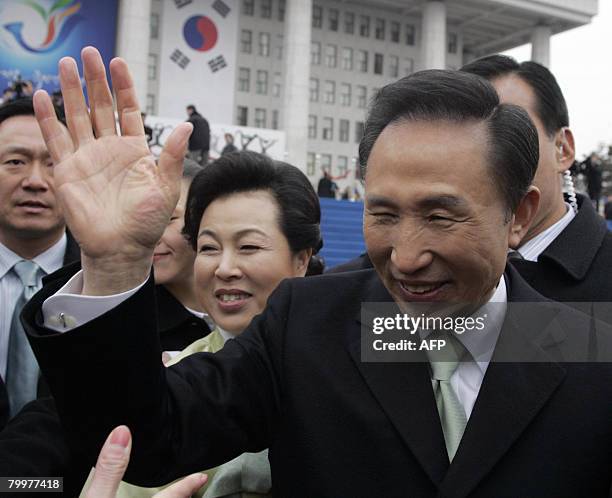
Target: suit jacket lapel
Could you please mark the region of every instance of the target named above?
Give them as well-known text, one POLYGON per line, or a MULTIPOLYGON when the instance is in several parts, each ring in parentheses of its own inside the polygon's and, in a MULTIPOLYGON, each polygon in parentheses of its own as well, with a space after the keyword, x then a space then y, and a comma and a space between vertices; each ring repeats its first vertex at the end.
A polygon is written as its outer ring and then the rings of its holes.
MULTIPOLYGON (((555 311, 542 309, 535 324, 531 316, 520 311, 514 314, 510 307, 493 358, 488 368, 458 451, 440 489, 444 496, 459 498, 467 496, 506 453, 543 407, 565 377, 565 371, 539 344, 547 348, 555 348, 555 344, 564 339, 554 325, 555 311), (512 358, 520 358, 524 363, 507 362, 512 358), (537 345, 533 337, 537 337, 537 345)), ((543 301, 541 297, 525 284, 514 270, 507 270, 512 284, 509 294, 509 301, 543 301)))
MULTIPOLYGON (((357 368, 372 393, 406 445, 407 445, 431 480, 437 484, 441 482, 448 468, 449 463, 432 387, 427 359, 423 353, 423 363, 366 363, 361 361, 360 330, 361 320, 360 313, 356 318, 348 335, 348 349, 357 368)), ((377 276, 363 295, 367 302, 393 302, 377 276)))

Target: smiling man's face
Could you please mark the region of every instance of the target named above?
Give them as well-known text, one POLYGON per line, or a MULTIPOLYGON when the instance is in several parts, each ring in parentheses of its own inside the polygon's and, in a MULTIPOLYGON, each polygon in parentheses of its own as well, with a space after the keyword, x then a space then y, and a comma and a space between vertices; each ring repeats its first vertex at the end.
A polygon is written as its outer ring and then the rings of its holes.
POLYGON ((490 173, 487 150, 488 135, 484 123, 455 123, 443 121, 400 121, 385 128, 376 141, 369 157, 367 167, 364 224, 364 233, 369 255, 384 284, 396 302, 437 302, 483 304, 491 296, 504 270, 512 223, 507 222, 507 209, 490 173))
POLYGON ((60 236, 64 229, 63 213, 56 197, 53 179, 53 165, 39 127, 34 116, 25 115, 8 118, 0 124, 0 243, 18 238, 29 239, 60 236))

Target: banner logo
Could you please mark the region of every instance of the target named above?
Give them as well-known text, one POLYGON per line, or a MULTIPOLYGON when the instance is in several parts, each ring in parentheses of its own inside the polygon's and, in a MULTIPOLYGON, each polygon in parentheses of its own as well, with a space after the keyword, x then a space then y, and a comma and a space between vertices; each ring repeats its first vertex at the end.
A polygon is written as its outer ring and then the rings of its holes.
POLYGON ((57 0, 48 10, 35 1, 29 0, 23 0, 22 4, 30 7, 42 17, 46 26, 46 33, 41 35, 42 42, 36 46, 34 46, 26 41, 23 34, 24 22, 21 21, 4 24, 3 28, 9 32, 23 49, 31 53, 45 53, 53 50, 63 43, 77 24, 81 21, 81 17, 75 14, 81 9, 81 3, 71 0, 57 0))

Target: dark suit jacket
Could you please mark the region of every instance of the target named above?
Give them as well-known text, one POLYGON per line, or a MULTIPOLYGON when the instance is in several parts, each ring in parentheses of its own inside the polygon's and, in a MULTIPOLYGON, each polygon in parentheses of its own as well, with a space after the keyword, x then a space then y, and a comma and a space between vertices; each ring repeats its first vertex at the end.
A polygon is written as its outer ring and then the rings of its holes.
MULTIPOLYGON (((8 396, 4 380, 0 376, 0 430, 5 426, 9 419, 9 405, 8 396)), ((67 245, 63 260, 63 264, 66 265, 80 260, 80 248, 68 230, 67 232, 67 245)), ((42 378, 40 379, 38 386, 38 393, 39 397, 49 396, 50 394, 48 387, 42 378)))
MULTIPOLYGON (((133 430, 134 442, 127 480, 140 485, 157 485, 202 468, 212 467, 243 452, 255 452, 269 446, 275 497, 419 497, 478 498, 529 497, 546 498, 607 497, 612 477, 612 365, 559 363, 570 337, 570 350, 579 338, 587 340, 590 319, 570 309, 565 320, 552 322, 549 346, 538 346, 531 338, 542 334, 525 315, 505 321, 498 344, 512 337, 534 363, 490 363, 458 452, 449 467, 427 363, 363 363, 360 358, 360 306, 365 301, 390 301, 390 297, 373 270, 284 281, 272 295, 266 309, 245 331, 216 354, 197 353, 166 370, 160 363, 155 328, 153 285, 149 282, 129 299, 96 320, 64 334, 55 334, 41 326, 41 303, 63 285, 62 281, 51 283, 32 299, 21 314, 35 352, 51 386, 72 445, 82 448, 92 463, 109 431, 118 424, 127 424, 133 430)), ((510 301, 543 301, 509 266, 506 275, 510 301)), ((549 303, 556 310, 564 309, 563 305, 549 303)))
MULTIPOLYGON (((12 419, 0 434, 0 476, 18 476, 25 477, 64 476, 64 496, 72 498, 79 495, 91 468, 91 463, 74 447, 74 452, 69 448, 66 433, 61 425, 54 399, 50 396, 30 402, 12 419)), ((205 322, 192 314, 162 286, 155 286, 160 343, 162 350, 182 350, 193 342, 209 334, 210 330, 205 322)), ((77 263, 63 268, 49 276, 47 280, 69 279, 81 266, 77 263)), ((133 354, 136 362, 137 354, 133 354)))

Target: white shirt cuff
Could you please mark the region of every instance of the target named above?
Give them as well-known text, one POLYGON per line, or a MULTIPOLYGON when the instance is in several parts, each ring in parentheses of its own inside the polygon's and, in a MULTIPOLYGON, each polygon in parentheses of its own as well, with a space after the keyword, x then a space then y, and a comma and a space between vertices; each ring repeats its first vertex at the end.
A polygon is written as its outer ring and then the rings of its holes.
POLYGON ((42 308, 44 323, 45 327, 58 332, 64 332, 80 326, 98 317, 114 308, 133 295, 145 284, 147 280, 135 288, 122 293, 106 296, 91 296, 81 295, 83 284, 82 270, 76 274, 55 294, 44 301, 42 308))

